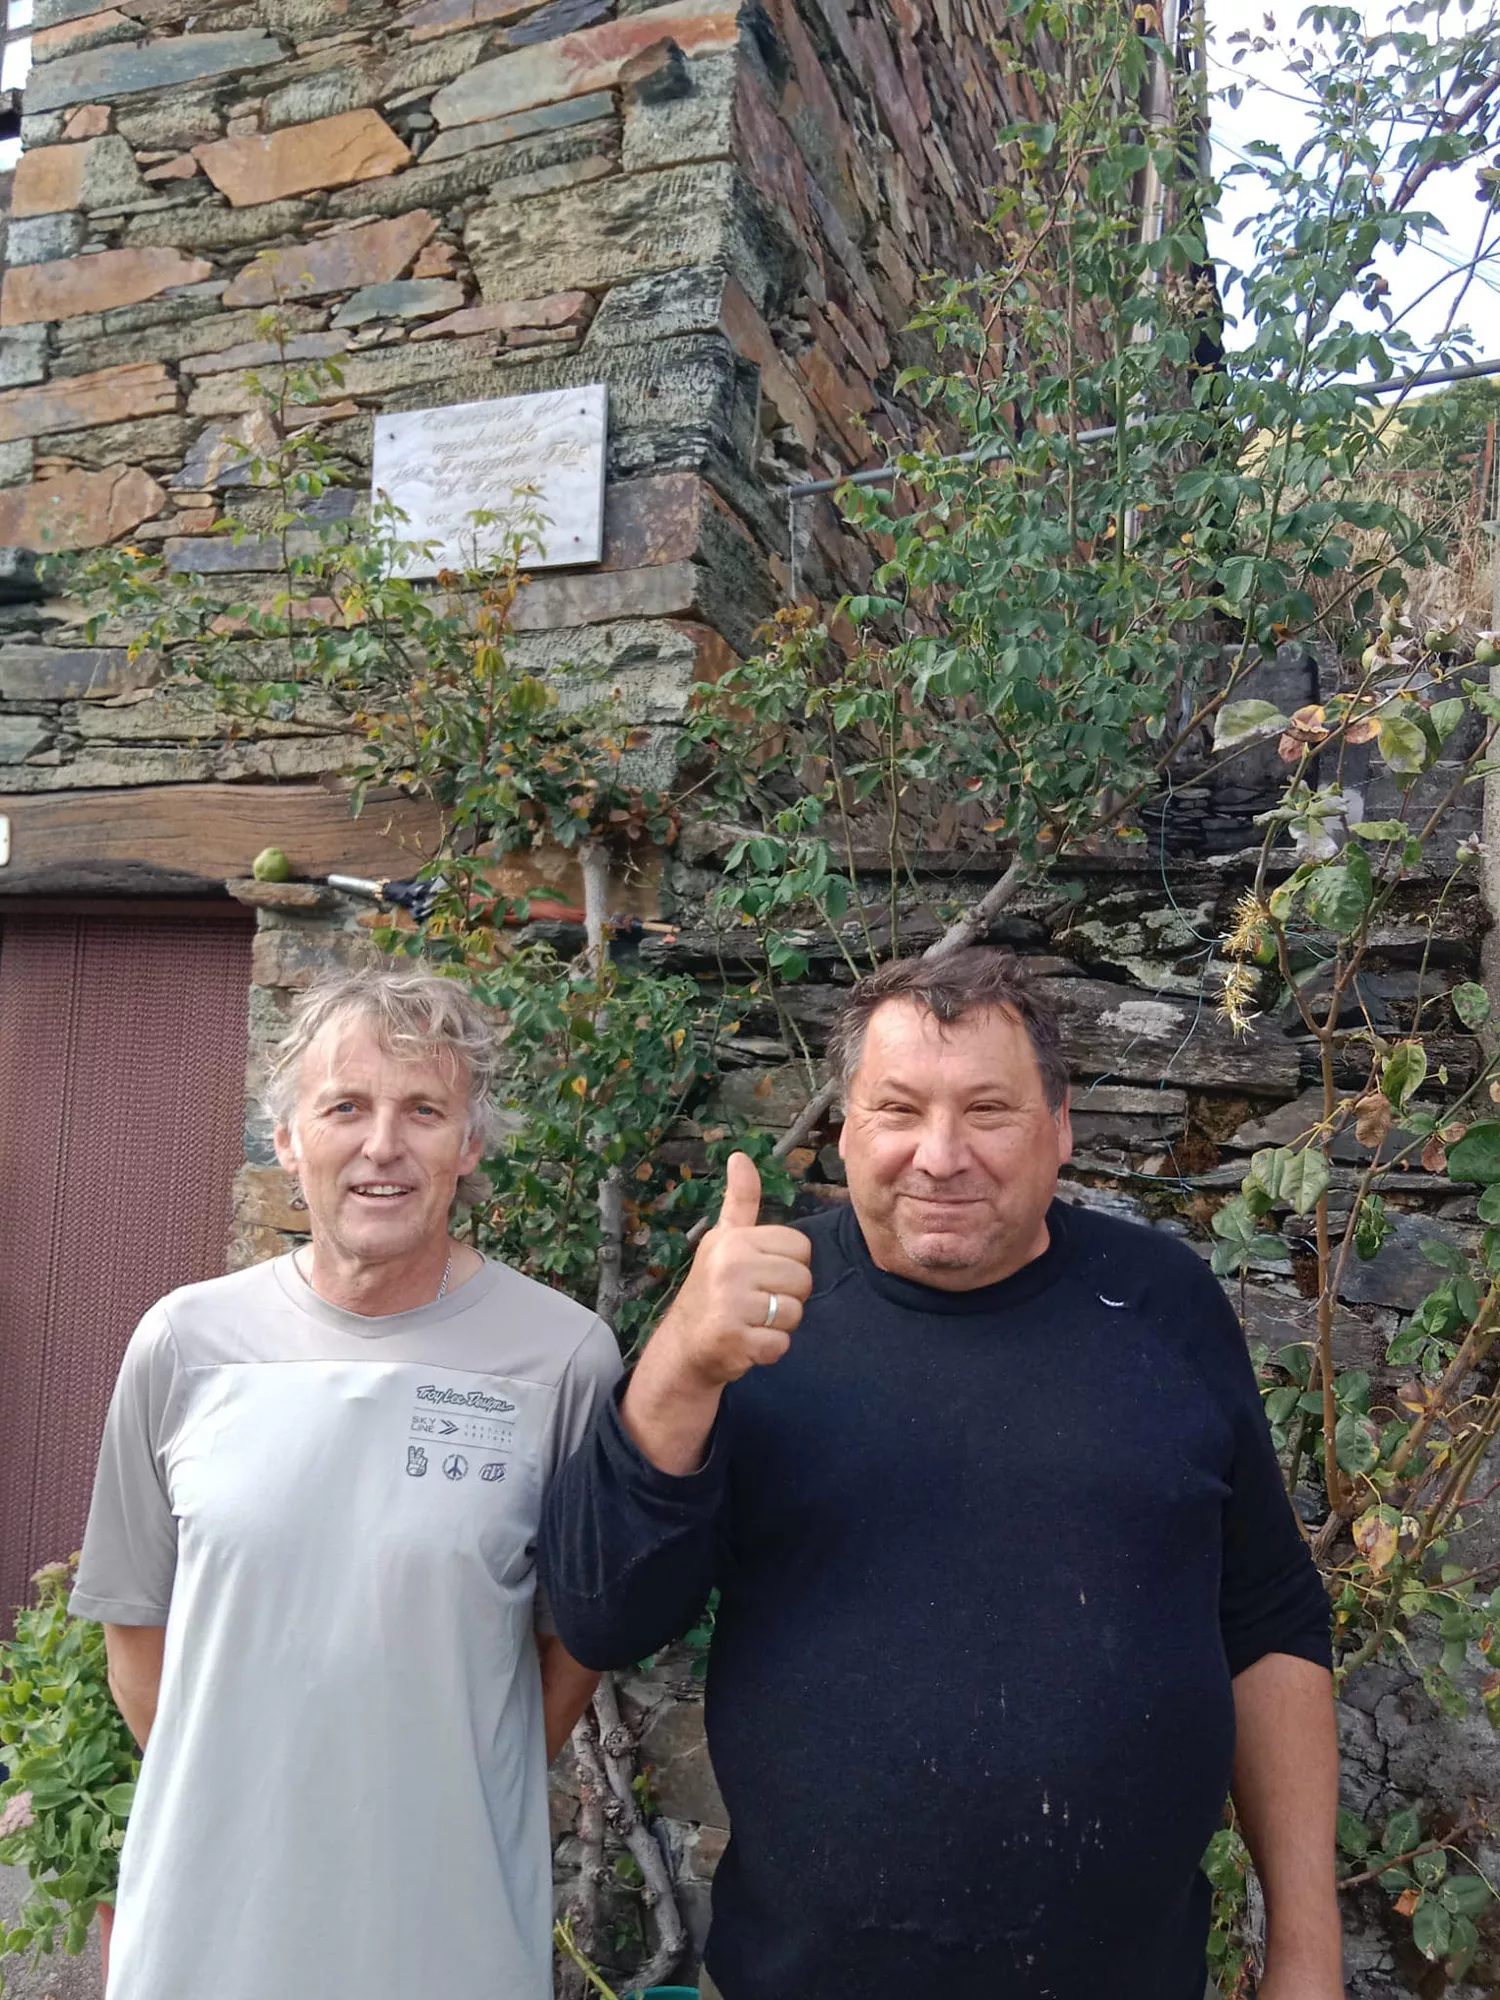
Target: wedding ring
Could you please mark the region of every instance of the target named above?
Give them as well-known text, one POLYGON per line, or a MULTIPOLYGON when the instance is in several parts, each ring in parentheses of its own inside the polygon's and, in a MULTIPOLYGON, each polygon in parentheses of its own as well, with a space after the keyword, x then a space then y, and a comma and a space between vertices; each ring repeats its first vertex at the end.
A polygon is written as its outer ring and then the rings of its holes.
POLYGON ((779 1296, 773 1292, 768 1295, 768 1305, 765 1319, 763 1323, 766 1327, 774 1326, 779 1306, 779 1296))

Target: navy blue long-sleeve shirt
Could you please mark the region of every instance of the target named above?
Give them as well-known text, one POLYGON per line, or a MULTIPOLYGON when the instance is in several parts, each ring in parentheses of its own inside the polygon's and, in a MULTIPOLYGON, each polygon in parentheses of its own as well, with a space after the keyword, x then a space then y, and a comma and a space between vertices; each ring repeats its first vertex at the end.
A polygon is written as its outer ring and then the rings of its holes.
POLYGON ((715 1586, 722 1592, 709 1663, 706 1728, 733 1835, 716 1880, 707 1965, 728 2000, 1202 2000, 1209 1891, 1198 1865, 1229 1790, 1234 1734, 1231 1678, 1271 1651, 1329 1663, 1328 1602, 1285 1497, 1242 1334, 1220 1287, 1188 1248, 1156 1233, 1055 1202, 1046 1252, 999 1285, 944 1293, 878 1270, 849 1208, 812 1221, 814 1290, 787 1356, 728 1389, 703 1469, 674 1478, 641 1457, 611 1403, 549 1494, 540 1565, 563 1643, 591 1667, 623 1666, 681 1635, 715 1586))

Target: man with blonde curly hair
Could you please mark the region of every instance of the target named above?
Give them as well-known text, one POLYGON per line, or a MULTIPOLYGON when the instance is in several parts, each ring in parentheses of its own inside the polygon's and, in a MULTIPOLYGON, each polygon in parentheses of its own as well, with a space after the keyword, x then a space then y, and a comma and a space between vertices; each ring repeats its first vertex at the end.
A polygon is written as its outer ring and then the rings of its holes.
POLYGON ((146 1754, 122 1858, 110 2000, 405 2000, 427 1992, 467 2000, 550 2000, 551 1857, 544 1771, 596 1683, 563 1649, 535 1592, 534 1543, 545 1491, 620 1371, 613 1335, 589 1310, 485 1257, 450 1233, 451 1213, 483 1193, 475 1174, 491 1133, 496 1044, 490 1017, 458 983, 420 970, 340 974, 307 993, 272 1064, 267 1097, 279 1161, 300 1182, 312 1240, 292 1255, 171 1294, 147 1314, 128 1347, 107 1421, 73 1611, 105 1623, 113 1692, 146 1754))

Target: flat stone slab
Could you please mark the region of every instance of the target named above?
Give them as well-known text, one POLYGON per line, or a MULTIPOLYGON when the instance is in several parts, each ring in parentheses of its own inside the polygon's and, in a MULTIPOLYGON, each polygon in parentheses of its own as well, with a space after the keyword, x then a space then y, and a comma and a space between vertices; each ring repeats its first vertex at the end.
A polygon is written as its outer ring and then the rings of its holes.
POLYGON ((132 665, 126 648, 59 648, 13 644, 0 647, 0 696, 8 700, 53 702, 82 699, 100 699, 150 686, 157 676, 154 666, 144 657, 132 665))
POLYGON ((72 377, 59 377, 50 382, 0 393, 0 442, 74 430, 164 414, 177 410, 177 385, 160 363, 135 363, 72 377))
POLYGON ((12 188, 11 214, 20 217, 77 209, 81 201, 83 176, 89 145, 85 143, 39 147, 23 152, 16 166, 12 188))
POLYGON ((0 716, 0 765, 19 764, 42 749, 52 739, 53 727, 41 718, 23 715, 5 714, 0 716))
POLYGON ((26 84, 25 109, 31 115, 79 103, 106 101, 140 92, 155 91, 215 76, 261 67, 280 61, 285 53, 280 42, 260 31, 247 29, 224 34, 182 35, 137 45, 114 45, 58 59, 34 68, 26 84))
POLYGON ((605 119, 614 115, 613 93, 605 91, 507 116, 497 117, 441 131, 423 153, 424 164, 452 158, 476 149, 510 143, 526 137, 605 119))
POLYGON ((1340 1295, 1350 1303, 1383 1305, 1411 1311, 1443 1280, 1444 1272, 1430 1262, 1420 1249, 1424 1241, 1443 1241, 1470 1257, 1479 1242, 1480 1230, 1413 1214, 1400 1213, 1393 1217, 1394 1225, 1378 1255, 1367 1263, 1352 1255, 1345 1267, 1340 1295))
POLYGON ((452 279, 428 278, 397 280, 381 285, 365 287, 351 296, 335 315, 333 325, 338 328, 354 327, 372 320, 394 318, 413 318, 454 312, 463 306, 463 287, 452 279))
POLYGON ((375 110, 358 109, 309 123, 284 127, 270 134, 228 138, 194 148, 194 155, 216 188, 235 206, 250 206, 314 190, 343 186, 395 173, 411 161, 410 151, 375 110))
POLYGON ((605 290, 626 281, 687 266, 727 268, 759 309, 782 286, 788 269, 786 247, 734 164, 720 161, 613 178, 509 200, 501 183, 494 201, 474 214, 465 231, 466 245, 486 302, 544 296, 567 289, 605 290))
POLYGON ((238 574, 275 573, 283 568, 284 554, 299 556, 315 553, 321 544, 317 536, 306 531, 291 531, 287 538, 287 549, 284 553, 280 538, 272 536, 213 536, 170 538, 164 543, 168 572, 188 574, 238 574))
POLYGON ((110 250, 15 267, 6 272, 0 294, 0 326, 53 321, 140 303, 177 287, 198 284, 213 276, 213 265, 202 259, 186 257, 175 248, 159 246, 110 250))
POLYGON ((27 549, 39 554, 105 546, 163 511, 168 496, 149 473, 138 467, 118 466, 95 472, 74 471, 49 480, 0 489, 0 546, 27 549))
POLYGON ((670 0, 668 4, 511 51, 479 64, 440 89, 430 107, 440 126, 446 127, 506 116, 615 87, 627 62, 669 36, 687 56, 734 48, 739 34, 739 4, 713 8, 698 0, 670 0))
POLYGON ((292 881, 280 882, 262 881, 249 877, 226 880, 225 887, 230 896, 244 905, 257 908, 292 909, 305 912, 326 910, 334 907, 338 899, 336 892, 318 884, 292 881))
POLYGON ((1136 988, 1068 977, 1038 982, 1060 1014, 1064 1052, 1074 1076, 1098 1077, 1112 1084, 1159 1081, 1208 1089, 1246 1091, 1267 1096, 1291 1095, 1299 1080, 1298 1052, 1275 1028, 1259 1022, 1239 1038, 1209 1008, 1186 996, 1152 997, 1136 988))
POLYGON ((519 330, 552 329, 580 323, 591 305, 591 295, 581 291, 570 291, 535 300, 515 300, 467 307, 435 323, 413 330, 412 339, 422 341, 443 337, 460 337, 487 332, 508 333, 519 330))
POLYGON ((401 277, 437 229, 437 217, 420 208, 404 215, 339 231, 308 244, 261 255, 234 279, 224 293, 224 306, 273 304, 281 297, 304 297, 384 283, 401 277))

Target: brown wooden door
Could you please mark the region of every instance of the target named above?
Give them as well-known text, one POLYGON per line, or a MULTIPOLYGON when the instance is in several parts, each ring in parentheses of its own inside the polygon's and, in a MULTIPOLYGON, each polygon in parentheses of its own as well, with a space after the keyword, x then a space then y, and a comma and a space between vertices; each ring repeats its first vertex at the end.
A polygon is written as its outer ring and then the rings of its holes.
POLYGON ((0 915, 0 1630, 6 1630, 34 1569, 79 1547, 103 1419, 120 1358, 134 1323, 152 1302, 178 1285, 215 1275, 224 1268, 233 1177, 242 1159, 251 928, 248 911, 0 915))

